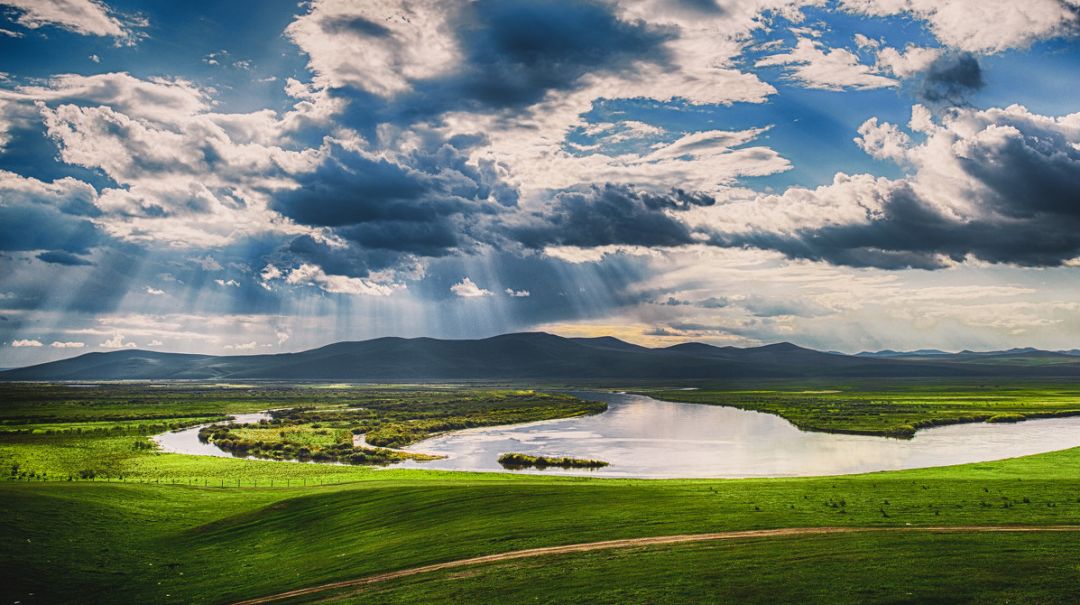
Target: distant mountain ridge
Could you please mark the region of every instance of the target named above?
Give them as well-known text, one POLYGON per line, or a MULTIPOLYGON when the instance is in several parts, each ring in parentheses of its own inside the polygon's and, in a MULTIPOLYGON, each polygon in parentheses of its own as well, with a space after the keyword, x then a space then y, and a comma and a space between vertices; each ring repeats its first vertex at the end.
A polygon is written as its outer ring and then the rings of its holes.
POLYGON ((906 352, 883 351, 853 355, 812 350, 785 342, 750 348, 720 347, 692 341, 658 349, 640 346, 611 337, 569 338, 539 332, 506 334, 485 339, 455 340, 386 337, 363 341, 340 342, 301 352, 260 355, 219 356, 134 350, 88 353, 73 358, 0 372, 0 380, 68 381, 105 380, 344 380, 367 381, 502 379, 619 379, 646 380, 847 377, 1050 376, 1080 376, 1080 356, 1073 352, 1057 352, 1023 349, 984 353, 926 350, 906 352))

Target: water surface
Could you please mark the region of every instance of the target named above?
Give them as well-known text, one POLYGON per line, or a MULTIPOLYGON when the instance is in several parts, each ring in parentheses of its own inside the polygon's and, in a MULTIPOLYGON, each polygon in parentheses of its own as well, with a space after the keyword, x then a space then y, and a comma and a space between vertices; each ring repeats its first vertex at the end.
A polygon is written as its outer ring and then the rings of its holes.
MULTIPOLYGON (((154 436, 153 439, 162 451, 173 453, 196 455, 203 455, 219 457, 237 457, 232 454, 209 443, 203 443, 198 438, 199 429, 209 424, 200 425, 161 434, 154 436)), ((272 417, 266 412, 256 412, 258 413, 238 414, 232 415, 232 422, 240 424, 252 424, 264 419, 268 420, 272 417)))
POLYGON ((395 466, 474 471, 504 471, 496 460, 501 453, 514 452, 606 460, 610 466, 594 470, 572 470, 514 471, 597 476, 655 478, 813 476, 931 467, 1002 459, 1080 446, 1080 417, 1029 420, 1021 423, 973 423, 925 429, 909 440, 869 436, 805 432, 778 416, 728 407, 666 402, 643 396, 611 393, 579 392, 575 396, 608 402, 609 411, 593 416, 460 431, 429 439, 405 448, 412 451, 443 455, 445 459, 426 462, 409 461, 395 466))

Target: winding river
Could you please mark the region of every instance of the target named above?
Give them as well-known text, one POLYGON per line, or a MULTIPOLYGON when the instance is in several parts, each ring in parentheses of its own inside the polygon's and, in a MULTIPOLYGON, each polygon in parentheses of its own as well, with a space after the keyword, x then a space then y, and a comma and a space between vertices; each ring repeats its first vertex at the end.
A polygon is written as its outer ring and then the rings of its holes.
MULTIPOLYGON (((429 439, 405 448, 411 451, 443 455, 444 459, 422 462, 408 461, 393 466, 447 470, 507 472, 496 462, 500 453, 515 452, 602 459, 611 465, 597 470, 529 470, 513 472, 643 478, 768 477, 829 475, 918 468, 988 461, 1080 446, 1080 417, 1038 419, 1017 423, 978 423, 946 426, 921 430, 910 440, 801 431, 787 421, 774 415, 726 407, 667 402, 639 395, 593 392, 574 392, 579 397, 608 402, 609 410, 600 415, 458 431, 429 439)), ((229 457, 228 453, 198 441, 197 427, 155 437, 163 451, 229 457)), ((266 415, 237 415, 237 422, 254 422, 266 415)))

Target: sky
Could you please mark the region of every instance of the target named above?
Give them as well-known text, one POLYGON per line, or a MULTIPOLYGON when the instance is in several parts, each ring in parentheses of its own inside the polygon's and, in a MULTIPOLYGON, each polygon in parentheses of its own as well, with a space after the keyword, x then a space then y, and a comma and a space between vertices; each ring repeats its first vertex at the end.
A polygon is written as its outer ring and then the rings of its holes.
POLYGON ((784 341, 824 350, 1080 348, 1080 0, 342 0, 166 3, 125 0, 0 0, 0 367, 14 367, 91 352, 130 348, 217 354, 277 353, 381 336, 475 338, 517 331, 545 331, 566 336, 610 335, 654 347, 689 341, 742 347, 784 341))

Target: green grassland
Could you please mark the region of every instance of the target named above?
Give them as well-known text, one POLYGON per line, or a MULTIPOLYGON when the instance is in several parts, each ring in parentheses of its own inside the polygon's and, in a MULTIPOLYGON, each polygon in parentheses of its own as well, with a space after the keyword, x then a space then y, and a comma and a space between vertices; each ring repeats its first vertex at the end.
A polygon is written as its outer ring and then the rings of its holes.
POLYGON ((17 479, 61 479, 84 477, 107 480, 218 484, 239 480, 242 485, 257 485, 259 481, 319 483, 350 480, 364 475, 367 469, 352 469, 320 464, 283 465, 272 462, 237 465, 226 459, 160 453, 150 448, 149 435, 170 429, 223 419, 225 414, 275 409, 273 423, 227 428, 229 438, 245 440, 242 454, 261 453, 267 458, 290 459, 302 447, 316 457, 321 450, 337 447, 370 454, 362 463, 382 463, 425 456, 399 454, 380 449, 351 447, 352 434, 366 433, 369 443, 382 447, 399 447, 447 430, 568 417, 603 412, 606 404, 528 390, 482 389, 452 387, 313 385, 231 385, 122 383, 85 388, 62 385, 0 384, 0 474, 17 479))
POLYGON ((876 435, 906 438, 912 436, 920 428, 968 422, 1014 422, 1026 419, 1080 414, 1080 386, 1074 383, 1056 385, 1019 382, 991 383, 975 385, 953 381, 893 380, 835 385, 830 383, 820 384, 808 389, 803 385, 782 382, 769 389, 705 388, 698 390, 644 390, 640 392, 670 401, 728 406, 780 415, 804 430, 876 435))
MULTIPOLYGON (((487 473, 460 473, 160 454, 136 445, 147 440, 142 433, 0 433, 0 470, 18 463, 20 471, 0 483, 0 599, 25 603, 82 602, 218 603, 438 562, 526 548, 635 537, 782 527, 908 527, 962 525, 1080 525, 1080 448, 1009 460, 952 467, 838 477, 729 480, 624 480, 487 473), (66 480, 81 470, 100 470, 93 481, 66 480)), ((851 534, 685 545, 545 557, 415 577, 333 597, 353 602, 773 602, 787 600, 814 602, 1075 602, 1080 563, 1076 535, 1028 534, 929 535, 925 534, 851 534)), ((138 420, 147 414, 185 418, 280 407, 312 407, 347 413, 379 399, 446 396, 444 391, 430 387, 269 387, 266 401, 253 392, 185 386, 140 399, 147 386, 118 385, 123 395, 81 395, 66 387, 49 387, 55 402, 27 385, 0 386, 0 424, 15 417, 26 424, 49 424, 35 410, 58 423, 138 420), (189 406, 180 390, 193 392, 189 406)))
POLYGON ((427 604, 494 603, 512 594, 515 602, 575 604, 674 603, 734 603, 771 605, 776 603, 857 604, 872 602, 903 603, 1075 603, 1080 601, 1080 540, 1039 534, 935 535, 914 533, 902 535, 879 534, 795 537, 701 543, 565 555, 498 563, 468 569, 426 574, 359 590, 339 591, 333 597, 341 603, 427 604))

